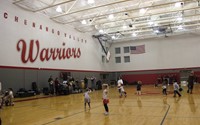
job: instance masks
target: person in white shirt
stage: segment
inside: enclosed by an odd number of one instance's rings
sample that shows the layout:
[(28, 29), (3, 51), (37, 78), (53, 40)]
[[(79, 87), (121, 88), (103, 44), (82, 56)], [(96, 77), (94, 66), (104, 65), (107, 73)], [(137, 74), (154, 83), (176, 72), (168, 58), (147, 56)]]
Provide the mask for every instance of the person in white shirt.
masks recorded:
[(119, 79), (117, 82), (118, 86), (118, 90), (120, 95), (119, 97), (121, 98), (124, 93), (125, 98), (127, 95), (127, 94), (124, 89), (123, 84), (124, 86), (123, 81), (120, 76)]
[(176, 94), (180, 95), (178, 96), (181, 97), (181, 94), (179, 92), (179, 84), (178, 86), (177, 82), (174, 82), (173, 86), (174, 88), (174, 96), (172, 97), (176, 97)]
[(86, 104), (88, 104), (90, 110), (91, 107), (90, 106), (90, 98), (89, 93), (92, 91), (90, 89), (86, 89), (86, 92), (84, 94), (84, 105), (86, 110)]
[(163, 95), (167, 95), (167, 82), (168, 82), (166, 78), (163, 82), (162, 87), (163, 90), (162, 91)]

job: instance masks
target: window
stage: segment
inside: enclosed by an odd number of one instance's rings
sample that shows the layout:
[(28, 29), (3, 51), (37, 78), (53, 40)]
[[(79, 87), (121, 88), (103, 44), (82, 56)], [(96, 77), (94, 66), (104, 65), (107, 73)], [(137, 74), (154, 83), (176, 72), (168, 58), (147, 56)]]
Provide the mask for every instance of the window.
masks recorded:
[(115, 57), (115, 62), (117, 63), (121, 63), (121, 57)]
[(124, 61), (125, 63), (130, 62), (130, 56), (124, 56)]
[(121, 52), (120, 47), (116, 48), (115, 49), (115, 54), (120, 54)]
[(130, 51), (129, 47), (124, 47), (124, 53), (129, 53), (129, 49)]

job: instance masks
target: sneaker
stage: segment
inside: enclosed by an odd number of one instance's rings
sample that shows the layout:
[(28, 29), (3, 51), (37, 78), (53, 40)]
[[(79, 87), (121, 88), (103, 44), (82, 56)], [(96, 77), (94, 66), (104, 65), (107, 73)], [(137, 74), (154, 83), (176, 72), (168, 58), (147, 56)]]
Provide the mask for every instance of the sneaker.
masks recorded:
[(107, 115), (110, 113), (106, 112), (103, 114)]

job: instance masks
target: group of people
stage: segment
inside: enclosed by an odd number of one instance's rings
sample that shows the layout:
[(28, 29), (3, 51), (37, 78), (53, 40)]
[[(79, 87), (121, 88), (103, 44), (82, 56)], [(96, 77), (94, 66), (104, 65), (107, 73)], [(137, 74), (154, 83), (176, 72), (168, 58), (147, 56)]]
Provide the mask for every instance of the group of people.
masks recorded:
[[(127, 95), (127, 93), (124, 88), (124, 84), (122, 79), (120, 76), (117, 82), (117, 85), (118, 91), (120, 95), (119, 96), (120, 98), (123, 97), (123, 94), (125, 98)], [(137, 81), (136, 89), (136, 93), (137, 95), (141, 95), (141, 91), (142, 83), (141, 81)]]
[(50, 78), (48, 80), (50, 91), (51, 94), (54, 94), (54, 89), (55, 91), (56, 96), (59, 92), (59, 89), (60, 83), (57, 77), (56, 78), (54, 81), (51, 75)]
[[(109, 101), (108, 94), (108, 84), (104, 84), (102, 85), (103, 91), (102, 98), (104, 107), (105, 109), (105, 113), (103, 114), (108, 115), (109, 114), (109, 110), (108, 105)], [(90, 102), (90, 98), (89, 93), (93, 92), (90, 90), (92, 89), (87, 88), (85, 93), (84, 94), (84, 106), (86, 111), (86, 107), (88, 103), (89, 110), (91, 107)]]
[(67, 80), (62, 81), (64, 82), (60, 82), (57, 76), (54, 81), (51, 75), (50, 78), (48, 80), (50, 92), (50, 94), (55, 95), (53, 94), (58, 95), (62, 94), (63, 89), (69, 89), (67, 90), (71, 91), (69, 90), (74, 91), (80, 92), (81, 91), (81, 87), (78, 81), (75, 81), (73, 77), (69, 77), (69, 79)]
[[(102, 100), (103, 98), (103, 104), (105, 109), (105, 113), (103, 114), (107, 115), (109, 114), (108, 103), (109, 103), (108, 94), (108, 85), (103, 84), (103, 95)], [(122, 80), (120, 76), (119, 79), (117, 82), (117, 86), (119, 94), (119, 96), (120, 98), (124, 96), (125, 98), (127, 95), (127, 94), (123, 86), (124, 86), (123, 80)], [(192, 70), (188, 78), (188, 86), (187, 86), (188, 88), (187, 93), (193, 94), (192, 93), (193, 91), (193, 87), (195, 80), (194, 72)], [(182, 95), (180, 93), (181, 90), (182, 92), (182, 88), (179, 85), (177, 81), (173, 81), (174, 95), (173, 97), (176, 97), (177, 94), (180, 98)], [(86, 108), (86, 107), (87, 102), (90, 110), (90, 101), (89, 92), (90, 92), (92, 91), (88, 90), (84, 93), (85, 100), (84, 98), (85, 106), (85, 110)], [(164, 95), (167, 95), (167, 91), (168, 81), (167, 79), (164, 79), (162, 85), (162, 87), (163, 91), (162, 91)], [(142, 83), (141, 81), (138, 81), (136, 87), (136, 93), (137, 95), (141, 95), (141, 91)]]
[[(188, 78), (187, 83), (188, 81), (187, 88), (188, 86), (187, 93), (188, 93), (192, 94), (193, 90), (193, 88), (196, 76), (195, 78), (194, 73), (195, 72), (191, 71)], [(179, 85), (177, 81), (173, 81), (174, 95), (173, 97), (176, 97), (177, 93), (180, 98), (181, 96), (180, 91), (184, 90)], [(165, 78), (162, 84), (162, 93), (165, 95), (167, 95), (167, 90), (168, 82), (170, 82), (166, 79)]]
[(178, 81), (178, 77), (177, 79), (178, 76), (175, 74), (167, 74), (163, 75), (159, 75), (155, 84), (155, 88), (156, 86), (157, 88), (158, 84), (162, 84), (167, 78), (168, 84), (173, 84), (174, 81)]
[[(90, 77), (86, 77), (85, 75), (84, 80), (84, 87), (85, 89), (90, 88), (91, 90), (100, 89), (101, 89), (102, 83), (101, 85), (101, 80), (97, 80), (94, 76)], [(91, 83), (91, 85), (89, 85), (89, 84), (89, 79)]]
[[(107, 115), (109, 114), (109, 110), (108, 105), (109, 101), (108, 94), (108, 84), (104, 84), (102, 85), (103, 91), (102, 98), (105, 111), (105, 113), (103, 114)], [(127, 95), (127, 94), (123, 86), (124, 86), (124, 85), (123, 81), (121, 77), (119, 77), (119, 80), (117, 82), (117, 86), (119, 94), (119, 96), (120, 98), (124, 96), (125, 98)], [(89, 110), (91, 107), (90, 102), (90, 98), (89, 93), (93, 92), (90, 90), (92, 89), (87, 88), (85, 93), (84, 94), (84, 103), (85, 111), (88, 104)], [(141, 95), (141, 90), (142, 82), (140, 81), (139, 80), (136, 88), (137, 92), (137, 95)]]

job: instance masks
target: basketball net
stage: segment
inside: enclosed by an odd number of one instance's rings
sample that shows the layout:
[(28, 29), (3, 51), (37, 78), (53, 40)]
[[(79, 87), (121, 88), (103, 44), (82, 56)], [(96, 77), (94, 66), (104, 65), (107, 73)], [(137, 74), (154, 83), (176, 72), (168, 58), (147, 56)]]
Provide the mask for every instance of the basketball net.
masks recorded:
[(106, 60), (109, 61), (110, 59), (110, 55), (111, 57), (110, 52), (109, 50), (106, 55)]

